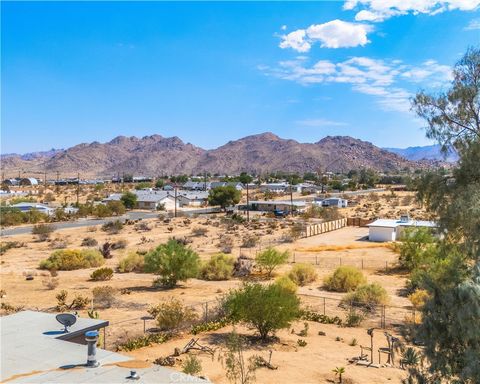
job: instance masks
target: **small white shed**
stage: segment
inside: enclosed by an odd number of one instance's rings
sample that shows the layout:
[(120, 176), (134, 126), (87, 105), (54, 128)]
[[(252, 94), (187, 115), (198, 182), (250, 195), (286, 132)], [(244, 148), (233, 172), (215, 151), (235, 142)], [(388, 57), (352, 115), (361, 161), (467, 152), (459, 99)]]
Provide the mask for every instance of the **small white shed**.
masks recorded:
[(391, 219), (380, 219), (376, 220), (368, 225), (369, 229), (369, 240), (376, 242), (388, 242), (400, 240), (404, 228), (409, 227), (428, 227), (432, 228), (436, 227), (436, 223), (429, 221), (423, 221), (411, 220), (405, 216), (399, 220)]

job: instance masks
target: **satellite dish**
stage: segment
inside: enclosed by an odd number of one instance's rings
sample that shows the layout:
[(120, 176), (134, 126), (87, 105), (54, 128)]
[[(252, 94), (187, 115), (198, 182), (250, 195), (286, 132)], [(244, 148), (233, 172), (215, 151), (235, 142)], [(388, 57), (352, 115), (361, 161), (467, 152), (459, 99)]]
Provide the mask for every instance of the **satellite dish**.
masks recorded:
[(61, 324), (64, 326), (64, 332), (69, 332), (68, 329), (70, 327), (76, 323), (77, 319), (75, 315), (67, 313), (62, 313), (57, 315), (56, 316), (56, 320)]

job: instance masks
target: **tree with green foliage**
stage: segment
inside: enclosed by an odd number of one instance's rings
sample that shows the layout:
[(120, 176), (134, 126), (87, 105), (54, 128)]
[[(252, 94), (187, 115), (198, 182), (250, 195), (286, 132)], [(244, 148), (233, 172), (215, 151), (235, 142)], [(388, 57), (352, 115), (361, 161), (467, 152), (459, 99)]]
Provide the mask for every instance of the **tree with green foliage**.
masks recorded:
[(423, 265), (428, 265), (436, 253), (437, 241), (431, 228), (423, 227), (412, 227), (405, 229), (402, 235), (402, 241), (398, 248), (400, 254), (399, 257), (399, 263), (401, 267), (411, 271)]
[(155, 187), (158, 188), (163, 188), (165, 184), (165, 181), (162, 179), (157, 179), (155, 183)]
[(145, 255), (144, 266), (146, 272), (160, 275), (159, 279), (155, 281), (155, 284), (159, 283), (165, 287), (172, 288), (176, 285), (178, 281), (184, 281), (197, 275), (199, 268), (199, 257), (197, 253), (174, 239), (170, 239), (167, 243), (159, 245), (159, 246)]
[(416, 333), (425, 345), (424, 353), (428, 361), (427, 369), (410, 369), (410, 382), (450, 382), (469, 383), (480, 382), (480, 366), (477, 361), (480, 354), (480, 146), (480, 48), (470, 48), (454, 68), (452, 87), (446, 92), (435, 96), (420, 92), (413, 101), (413, 109), (427, 121), (427, 137), (436, 139), (445, 151), (454, 146), (460, 158), (457, 167), (453, 169), (450, 175), (438, 171), (424, 175), (419, 184), (419, 196), (430, 213), (437, 216), (439, 229), (443, 236), (429, 265), (421, 269), (414, 270), (413, 274), (421, 275), (420, 288), (426, 289), (429, 295), (422, 310), (422, 321)]
[(237, 180), (243, 184), (248, 184), (252, 182), (253, 181), (253, 177), (246, 173), (247, 172), (242, 172), (239, 176)]
[(267, 276), (270, 277), (274, 269), (287, 262), (289, 257), (289, 251), (284, 251), (282, 252), (272, 247), (270, 247), (261, 252), (257, 254), (256, 258), (256, 262), (259, 267), (267, 272)]
[(241, 196), (241, 191), (237, 190), (234, 186), (230, 185), (222, 186), (213, 188), (209, 192), (208, 201), (210, 205), (215, 206), (221, 206), (222, 209), (224, 209), (228, 206), (232, 206), (239, 203)]
[(127, 209), (132, 209), (136, 207), (137, 201), (137, 195), (131, 192), (127, 191), (122, 195), (120, 200)]
[(152, 188), (152, 186), (153, 186), (151, 182), (139, 182), (139, 183), (135, 185), (135, 189), (138, 190), (146, 189), (148, 188)]
[(225, 308), (230, 318), (236, 322), (238, 321), (243, 322), (255, 328), (258, 332), (262, 340), (266, 340), (269, 334), (281, 329), (289, 327), (290, 323), (298, 317), (300, 312), (299, 307), (299, 300), (294, 292), (278, 284), (263, 285), (258, 283), (247, 283), (241, 288), (230, 292), (225, 301)]

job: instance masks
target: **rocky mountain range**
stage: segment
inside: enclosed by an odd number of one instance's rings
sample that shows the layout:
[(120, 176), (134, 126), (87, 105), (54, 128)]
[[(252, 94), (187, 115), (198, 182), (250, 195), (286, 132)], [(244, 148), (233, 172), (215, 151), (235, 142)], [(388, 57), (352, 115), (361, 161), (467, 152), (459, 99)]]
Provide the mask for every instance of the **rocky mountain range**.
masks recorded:
[(428, 146), (418, 146), (403, 148), (383, 148), (386, 150), (397, 154), (409, 160), (415, 161), (426, 160), (442, 161), (451, 162), (456, 162), (458, 159), (458, 155), (453, 149), (449, 150), (446, 155), (441, 152), (441, 145), (430, 145)]
[(223, 174), (235, 174), (243, 171), (259, 173), (278, 171), (290, 172), (329, 171), (333, 172), (346, 171), (353, 169), (370, 168), (380, 171), (393, 171), (408, 168), (428, 167), (431, 163), (410, 161), (396, 154), (377, 147), (370, 143), (346, 136), (328, 136), (315, 143), (301, 143), (294, 140), (281, 138), (274, 134), (269, 132), (242, 138), (228, 143), (215, 149), (206, 150), (182, 141), (177, 137), (163, 137), (159, 135), (146, 136), (142, 138), (119, 136), (106, 143), (93, 142), (80, 144), (64, 150), (39, 153), (27, 157), (19, 155), (2, 155), (2, 172), (59, 172), (63, 174), (79, 173), (100, 176), (112, 176), (125, 173), (137, 175), (188, 174), (198, 174), (204, 172)]

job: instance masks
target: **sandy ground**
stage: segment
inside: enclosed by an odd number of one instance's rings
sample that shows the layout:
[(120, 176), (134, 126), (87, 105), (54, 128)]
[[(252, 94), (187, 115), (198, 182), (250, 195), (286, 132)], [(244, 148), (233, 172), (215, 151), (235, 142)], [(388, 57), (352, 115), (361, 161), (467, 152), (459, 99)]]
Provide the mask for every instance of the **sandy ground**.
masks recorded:
[[(389, 292), (391, 307), (386, 308), (387, 326), (392, 327), (402, 321), (409, 312), (409, 301), (400, 295), (406, 276), (398, 275), (393, 269), (397, 256), (388, 246), (364, 241), (369, 229), (350, 227), (289, 243), (282, 243), (278, 240), (290, 230), (286, 220), (272, 230), (268, 223), (251, 225), (246, 229), (242, 224), (228, 230), (220, 222), (220, 216), (193, 218), (189, 220), (178, 218), (167, 224), (158, 219), (145, 220), (153, 230), (146, 232), (136, 232), (133, 226), (126, 226), (119, 234), (109, 235), (99, 229), (82, 228), (59, 230), (52, 235), (52, 240), (66, 241), (69, 248), (79, 248), (83, 237), (95, 237), (101, 245), (105, 241), (127, 240), (127, 249), (113, 251), (113, 258), (106, 260), (106, 265), (115, 269), (120, 259), (130, 251), (149, 249), (173, 236), (189, 238), (191, 247), (205, 260), (218, 251), (218, 238), (227, 232), (235, 239), (232, 255), (237, 256), (241, 253), (251, 256), (268, 245), (291, 251), (291, 260), (276, 272), (277, 275), (288, 271), (293, 263), (308, 262), (315, 266), (319, 277), (317, 281), (299, 290), (302, 302), (320, 312), (325, 310), (327, 315), (344, 317), (344, 311), (337, 306), (343, 294), (328, 292), (322, 289), (322, 279), (340, 265), (354, 265), (362, 269), (369, 282), (378, 282)], [(238, 279), (216, 282), (191, 279), (172, 290), (152, 289), (153, 275), (140, 273), (115, 274), (111, 281), (94, 283), (88, 279), (93, 269), (58, 272), (59, 286), (52, 290), (46, 288), (42, 281), (49, 278), (49, 272), (37, 270), (39, 262), (51, 255), (53, 242), (37, 242), (32, 235), (4, 237), (2, 241), (19, 241), (25, 243), (23, 247), (9, 250), (0, 257), (1, 289), (7, 293), (0, 302), (41, 310), (54, 311), (56, 294), (63, 289), (68, 290), (70, 299), (78, 294), (90, 297), (94, 286), (111, 285), (117, 292), (115, 304), (110, 308), (95, 308), (103, 319), (111, 321), (106, 336), (106, 347), (113, 350), (128, 339), (142, 335), (144, 324), (140, 318), (146, 315), (149, 307), (171, 297), (178, 297), (187, 305), (192, 305), (202, 317), (206, 302), (214, 303), (218, 296), (243, 283)], [(272, 349), (272, 363), (280, 367), (274, 371), (263, 368), (257, 371), (257, 383), (291, 382), (296, 383), (317, 383), (328, 382), (334, 379), (333, 369), (338, 366), (346, 366), (346, 378), (355, 383), (400, 383), (405, 371), (395, 368), (367, 368), (347, 364), (347, 359), (360, 355), (360, 346), (350, 346), (349, 342), (354, 338), (361, 344), (368, 345), (367, 327), (380, 325), (380, 318), (378, 312), (364, 322), (360, 328), (341, 328), (337, 326), (311, 323), (306, 347), (297, 347), (297, 336), (286, 329), (278, 333), (279, 341), (270, 345), (255, 345), (248, 348), (247, 355), (258, 354), (266, 358)], [(187, 334), (166, 343), (130, 352), (136, 359), (149, 360), (172, 353), (174, 347), (182, 347), (192, 336)], [(227, 383), (219, 359), (200, 354), (204, 374), (216, 383)], [(231, 327), (226, 327), (218, 331), (199, 335), (201, 342), (218, 347)], [(255, 248), (240, 248), (243, 237), (253, 233), (259, 236), (260, 242)], [(375, 349), (387, 343), (381, 330), (376, 335)], [(203, 227), (208, 229), (206, 236), (193, 236), (192, 228)], [(238, 332), (251, 336), (254, 331), (239, 327)], [(303, 326), (303, 322), (292, 326), (298, 332)], [(34, 280), (26, 281), (25, 274), (33, 274)], [(146, 321), (146, 329), (154, 326), (153, 321)], [(318, 336), (318, 330), (326, 331), (327, 336)], [(86, 316), (86, 310), (81, 310), (79, 315)], [(337, 336), (344, 341), (334, 341)], [(375, 352), (375, 362), (379, 358)]]

